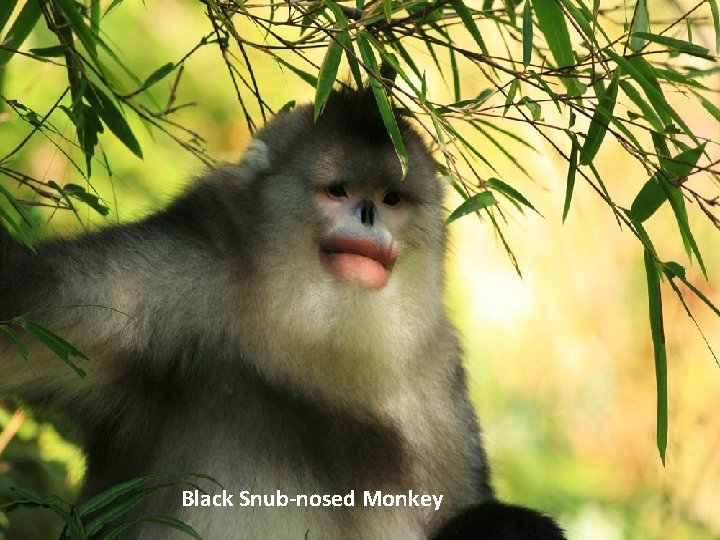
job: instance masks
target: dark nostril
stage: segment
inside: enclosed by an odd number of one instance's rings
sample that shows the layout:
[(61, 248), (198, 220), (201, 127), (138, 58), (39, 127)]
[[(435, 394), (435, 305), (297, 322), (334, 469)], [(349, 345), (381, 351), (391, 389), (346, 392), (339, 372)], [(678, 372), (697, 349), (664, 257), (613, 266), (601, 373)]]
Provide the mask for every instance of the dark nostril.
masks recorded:
[(374, 226), (374, 221), (375, 207), (373, 201), (363, 201), (362, 203), (360, 215), (361, 223), (367, 226)]

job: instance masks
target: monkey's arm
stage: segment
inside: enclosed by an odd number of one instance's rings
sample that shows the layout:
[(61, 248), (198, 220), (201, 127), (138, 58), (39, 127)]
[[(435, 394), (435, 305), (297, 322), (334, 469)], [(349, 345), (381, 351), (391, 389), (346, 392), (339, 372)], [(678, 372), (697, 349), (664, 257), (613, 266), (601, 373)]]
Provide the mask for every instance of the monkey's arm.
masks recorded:
[[(230, 280), (221, 254), (223, 239), (218, 237), (217, 229), (224, 229), (227, 214), (221, 204), (210, 219), (206, 208), (223, 194), (210, 185), (203, 190), (187, 194), (166, 210), (140, 223), (114, 227), (73, 240), (61, 240), (38, 245), (35, 253), (22, 246), (0, 227), (0, 321), (18, 334), (29, 348), (29, 358), (26, 362), (17, 347), (4, 333), (0, 332), (0, 393), (14, 395), (31, 401), (64, 402), (83, 399), (87, 392), (101, 392), (130, 369), (139, 369), (162, 380), (164, 373), (194, 368), (188, 364), (199, 360), (192, 351), (204, 343), (224, 343), (222, 334), (228, 326), (228, 305), (233, 300), (225, 282)], [(69, 342), (90, 358), (89, 362), (74, 358), (88, 373), (84, 381), (41, 341), (21, 328), (12, 320), (21, 315), (47, 328)], [(122, 390), (121, 385), (115, 384), (112, 391)]]

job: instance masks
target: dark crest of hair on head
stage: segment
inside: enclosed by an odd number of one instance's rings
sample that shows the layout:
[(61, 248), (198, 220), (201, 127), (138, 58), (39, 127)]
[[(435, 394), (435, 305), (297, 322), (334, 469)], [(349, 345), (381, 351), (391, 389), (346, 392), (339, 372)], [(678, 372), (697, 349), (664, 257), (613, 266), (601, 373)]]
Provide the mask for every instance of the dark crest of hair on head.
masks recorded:
[[(325, 106), (317, 121), (317, 127), (324, 129), (332, 129), (336, 126), (342, 125), (345, 135), (350, 130), (351, 134), (370, 144), (391, 144), (387, 129), (382, 119), (374, 93), (370, 87), (366, 86), (360, 89), (345, 87), (331, 93)], [(393, 107), (397, 124), (404, 139), (411, 133), (417, 135), (406, 119), (398, 114), (398, 109)]]

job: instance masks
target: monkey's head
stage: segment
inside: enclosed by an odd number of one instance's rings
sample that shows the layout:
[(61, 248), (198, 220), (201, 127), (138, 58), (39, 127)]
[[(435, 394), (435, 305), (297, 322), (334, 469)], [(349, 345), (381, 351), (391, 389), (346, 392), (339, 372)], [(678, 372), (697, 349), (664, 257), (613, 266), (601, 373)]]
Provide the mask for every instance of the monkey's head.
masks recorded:
[(331, 278), (340, 285), (353, 288), (382, 289), (390, 283), (396, 269), (401, 272), (404, 259), (415, 251), (438, 248), (442, 243), (441, 185), (436, 176), (435, 162), (421, 138), (402, 117), (396, 114), (409, 159), (408, 174), (403, 178), (400, 164), (371, 92), (344, 91), (332, 94), (317, 122), (313, 122), (312, 109), (307, 106), (279, 115), (259, 133), (251, 148), (251, 159), (257, 159), (259, 146), (264, 144), (269, 166), (267, 176), (257, 180), (266, 184), (261, 187), (265, 209), (273, 216), (271, 234), (287, 232), (291, 244), (300, 250), (298, 257), (289, 261), (298, 264), (309, 254), (303, 241), (315, 243), (314, 256), (320, 279)]
[(254, 328), (277, 328), (277, 338), (261, 340), (264, 356), (286, 356), (284, 362), (292, 363), (295, 356), (316, 358), (312, 366), (303, 365), (306, 380), (311, 368), (331, 372), (335, 382), (324, 387), (341, 386), (336, 359), (343, 358), (342, 369), (359, 383), (359, 369), (377, 378), (383, 371), (367, 363), (402, 363), (399, 358), (423, 341), (417, 336), (428, 328), (435, 328), (442, 313), (442, 267), (444, 254), (443, 187), (436, 174), (436, 164), (423, 140), (399, 114), (395, 113), (410, 163), (404, 179), (401, 166), (371, 92), (334, 92), (317, 122), (313, 121), (313, 109), (308, 105), (277, 116), (255, 137), (243, 162), (260, 172), (254, 176), (253, 191), (259, 193), (262, 221), (258, 226), (254, 284), (264, 294), (259, 304), (269, 306), (270, 320), (261, 314)]

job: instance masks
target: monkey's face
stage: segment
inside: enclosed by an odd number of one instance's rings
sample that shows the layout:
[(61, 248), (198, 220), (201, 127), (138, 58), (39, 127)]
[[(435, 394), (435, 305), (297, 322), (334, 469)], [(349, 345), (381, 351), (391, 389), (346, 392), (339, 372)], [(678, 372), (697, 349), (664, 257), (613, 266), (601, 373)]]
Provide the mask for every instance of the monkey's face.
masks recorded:
[(386, 286), (398, 256), (398, 247), (392, 232), (402, 230), (412, 211), (410, 201), (399, 192), (391, 189), (365, 189), (359, 185), (334, 182), (315, 188), (315, 202), (327, 225), (327, 229), (319, 240), (318, 255), (323, 268), (337, 278), (364, 287), (377, 289)]

